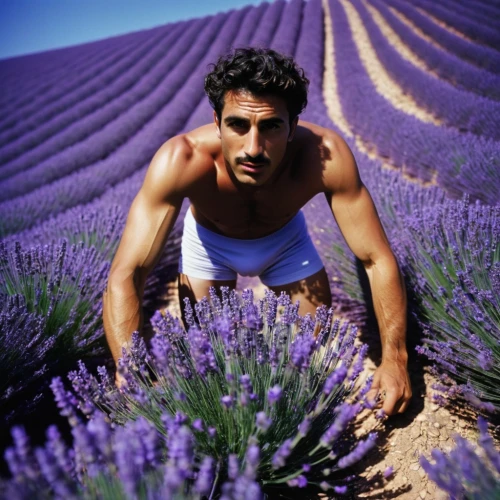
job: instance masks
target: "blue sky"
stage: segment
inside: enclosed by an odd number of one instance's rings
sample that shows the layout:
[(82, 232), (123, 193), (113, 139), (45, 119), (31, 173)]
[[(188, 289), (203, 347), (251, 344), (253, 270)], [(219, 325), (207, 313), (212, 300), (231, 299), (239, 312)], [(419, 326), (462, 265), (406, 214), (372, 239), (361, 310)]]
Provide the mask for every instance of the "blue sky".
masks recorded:
[(203, 16), (242, 7), (251, 4), (258, 5), (264, 0), (84, 0), (0, 0), (0, 59), (83, 43), (190, 18)]

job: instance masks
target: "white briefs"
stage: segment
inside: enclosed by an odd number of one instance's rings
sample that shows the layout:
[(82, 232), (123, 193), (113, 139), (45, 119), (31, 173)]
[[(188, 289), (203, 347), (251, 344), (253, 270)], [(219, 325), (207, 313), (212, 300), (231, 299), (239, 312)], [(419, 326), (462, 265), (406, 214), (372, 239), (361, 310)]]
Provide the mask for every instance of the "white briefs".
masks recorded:
[(308, 277), (324, 267), (320, 257), (309, 235), (304, 215), (301, 210), (283, 227), (269, 235), (254, 239), (240, 239), (227, 237), (214, 232), (198, 224), (189, 207), (185, 217), (178, 271), (190, 277), (211, 280), (235, 280), (238, 274), (242, 276), (258, 276), (266, 286), (276, 286), (288, 284)]

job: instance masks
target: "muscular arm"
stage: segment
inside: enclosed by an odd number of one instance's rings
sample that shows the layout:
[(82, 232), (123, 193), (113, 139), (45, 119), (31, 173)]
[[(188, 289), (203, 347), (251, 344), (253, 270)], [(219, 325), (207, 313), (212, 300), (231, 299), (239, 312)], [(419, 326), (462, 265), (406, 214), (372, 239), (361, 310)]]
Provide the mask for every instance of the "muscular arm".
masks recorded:
[(190, 147), (181, 137), (175, 137), (163, 145), (154, 156), (148, 169), (143, 185), (132, 203), (120, 243), (112, 263), (107, 285), (103, 298), (103, 321), (106, 338), (115, 362), (122, 356), (122, 347), (127, 347), (131, 339), (132, 332), (136, 330), (142, 331), (143, 324), (142, 301), (146, 278), (158, 261), (169, 234), (178, 216), (184, 196), (183, 191), (184, 187), (183, 172), (190, 159)]
[(380, 332), (382, 348), (382, 363), (374, 378), (372, 397), (379, 388), (387, 393), (384, 405), (387, 414), (404, 411), (411, 396), (411, 389), (407, 369), (408, 357), (406, 347), (406, 316), (407, 302), (404, 282), (395, 257), (392, 251), (369, 192), (361, 181), (354, 158), (347, 144), (337, 136), (326, 138), (326, 143), (332, 154), (324, 172), (325, 193), (329, 202), (334, 216), (347, 243), (366, 270), (372, 292), (373, 304)]

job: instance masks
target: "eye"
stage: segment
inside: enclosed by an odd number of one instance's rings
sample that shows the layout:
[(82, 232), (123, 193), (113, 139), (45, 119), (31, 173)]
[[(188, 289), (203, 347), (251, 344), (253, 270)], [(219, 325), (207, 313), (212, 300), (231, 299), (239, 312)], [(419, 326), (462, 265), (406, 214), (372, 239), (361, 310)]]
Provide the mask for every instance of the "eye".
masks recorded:
[(246, 127), (247, 126), (246, 122), (239, 120), (234, 120), (229, 123), (229, 127), (234, 128), (241, 129)]
[(280, 126), (278, 123), (274, 122), (267, 122), (269, 123), (264, 123), (261, 128), (264, 130), (276, 130), (280, 128)]

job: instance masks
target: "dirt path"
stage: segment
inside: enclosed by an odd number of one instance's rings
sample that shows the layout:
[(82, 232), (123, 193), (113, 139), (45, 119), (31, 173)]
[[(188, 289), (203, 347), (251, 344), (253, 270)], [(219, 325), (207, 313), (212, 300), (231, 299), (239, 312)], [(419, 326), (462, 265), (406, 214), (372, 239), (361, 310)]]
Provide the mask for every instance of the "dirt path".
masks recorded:
[[(448, 499), (448, 494), (436, 488), (435, 483), (429, 480), (419, 463), (419, 458), (422, 454), (429, 458), (432, 449), (437, 448), (448, 453), (454, 446), (453, 434), (456, 432), (464, 437), (475, 441), (477, 437), (474, 414), (455, 415), (449, 409), (440, 407), (432, 402), (432, 384), (437, 380), (428, 373), (428, 368), (422, 365), (422, 361), (413, 357), (409, 364), (409, 370), (412, 383), (413, 396), (411, 405), (404, 414), (390, 417), (378, 428), (379, 436), (377, 448), (358, 465), (357, 472), (363, 477), (370, 478), (381, 474), (389, 467), (394, 467), (394, 473), (386, 484), (373, 484), (371, 490), (361, 494), (359, 498), (380, 499), (390, 499), (395, 498), (403, 500), (430, 499)], [(373, 413), (367, 412), (360, 416), (358, 433), (365, 432), (374, 426)], [(373, 361), (369, 360), (366, 367), (368, 374), (376, 370)]]

